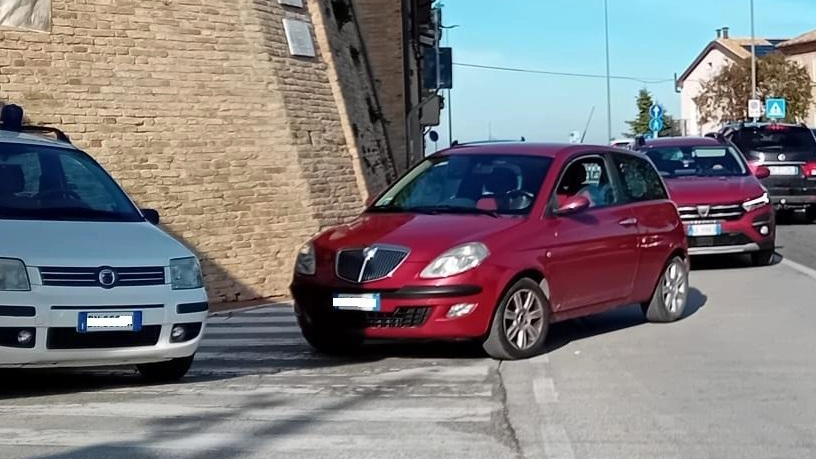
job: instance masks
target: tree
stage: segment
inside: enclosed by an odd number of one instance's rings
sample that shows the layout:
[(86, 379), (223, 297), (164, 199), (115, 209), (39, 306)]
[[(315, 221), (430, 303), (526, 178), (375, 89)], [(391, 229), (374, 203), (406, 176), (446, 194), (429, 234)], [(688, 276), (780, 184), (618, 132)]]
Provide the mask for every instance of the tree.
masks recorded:
[[(693, 99), (698, 108), (700, 124), (713, 122), (718, 124), (723, 122), (744, 120), (748, 118), (747, 107), (748, 101), (751, 97), (751, 65), (750, 58), (731, 63), (724, 67), (711, 79), (702, 83), (700, 94)], [(807, 115), (811, 99), (811, 81), (806, 69), (793, 62), (786, 59), (782, 53), (774, 52), (757, 59), (757, 98), (761, 100), (771, 97), (782, 97), (786, 99), (787, 107), (787, 116), (784, 121), (795, 122), (803, 120)]]
[[(647, 89), (644, 88), (639, 91), (636, 101), (638, 112), (637, 117), (633, 120), (625, 122), (630, 126), (630, 132), (622, 134), (627, 137), (634, 137), (638, 135), (644, 135), (651, 132), (649, 128), (649, 122), (651, 118), (650, 109), (654, 103), (654, 99)], [(670, 115), (664, 113), (663, 119), (664, 123), (664, 128), (657, 134), (661, 137), (681, 135), (675, 121)]]

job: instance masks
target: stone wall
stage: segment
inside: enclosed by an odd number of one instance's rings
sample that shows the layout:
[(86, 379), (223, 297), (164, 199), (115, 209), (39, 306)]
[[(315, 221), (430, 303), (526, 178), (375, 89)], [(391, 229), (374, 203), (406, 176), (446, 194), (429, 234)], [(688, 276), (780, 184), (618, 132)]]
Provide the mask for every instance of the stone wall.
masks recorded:
[[(141, 206), (159, 209), (166, 227), (202, 257), (211, 301), (231, 301), (286, 295), (296, 248), (321, 228), (347, 220), (359, 212), (367, 188), (380, 188), (391, 175), (390, 153), (381, 122), (370, 116), (367, 100), (375, 112), (380, 109), (362, 70), (349, 70), (351, 57), (332, 57), (359, 44), (351, 27), (327, 26), (331, 0), (308, 0), (303, 8), (283, 6), (274, 0), (109, 0), (52, 0), (52, 22), (49, 34), (3, 28), (0, 32), (0, 100), (21, 104), (33, 122), (58, 126), (106, 167)], [(315, 57), (291, 57), (283, 28), (284, 17), (314, 21)]]
[(405, 81), (410, 75), (406, 75), (404, 50), (406, 46), (403, 28), (404, 13), (401, 0), (352, 0), (351, 3), (364, 39), (373, 71), (373, 77), (377, 92), (380, 96), (383, 109), (382, 113), (387, 125), (388, 133), (398, 170), (403, 171), (414, 162), (407, 157), (406, 116), (406, 98), (411, 96), (406, 94)]

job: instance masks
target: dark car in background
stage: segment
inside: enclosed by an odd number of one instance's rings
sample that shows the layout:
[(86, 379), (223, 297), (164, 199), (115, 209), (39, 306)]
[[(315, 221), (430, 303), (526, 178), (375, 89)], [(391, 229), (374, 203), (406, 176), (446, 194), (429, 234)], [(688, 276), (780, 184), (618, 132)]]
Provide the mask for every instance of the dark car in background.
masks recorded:
[(739, 148), (753, 169), (760, 165), (767, 166), (771, 175), (761, 181), (767, 189), (774, 208), (787, 214), (792, 211), (804, 214), (809, 222), (816, 220), (816, 137), (811, 129), (804, 125), (772, 122), (768, 123), (742, 123), (725, 125), (718, 133)]
[(688, 237), (689, 255), (750, 254), (754, 265), (769, 265), (773, 257), (775, 248), (775, 215), (767, 193), (759, 179), (768, 175), (768, 169), (761, 165), (752, 170), (738, 149), (723, 139), (704, 137), (667, 137), (640, 142), (636, 150), (649, 157), (662, 176), (668, 188), (671, 199), (676, 203)]

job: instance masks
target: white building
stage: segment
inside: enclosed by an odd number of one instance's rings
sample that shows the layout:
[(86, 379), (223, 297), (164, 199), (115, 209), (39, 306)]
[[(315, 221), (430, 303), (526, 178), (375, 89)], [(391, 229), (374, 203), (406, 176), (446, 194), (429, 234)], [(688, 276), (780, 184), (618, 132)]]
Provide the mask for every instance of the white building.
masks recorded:
[[(703, 82), (708, 80), (716, 75), (722, 67), (739, 60), (750, 59), (751, 55), (751, 38), (730, 38), (727, 27), (716, 30), (716, 38), (707, 45), (692, 63), (678, 79), (677, 83), (681, 96), (681, 125), (684, 135), (703, 135), (719, 128), (719, 124), (711, 123), (699, 124), (698, 108), (693, 99), (700, 93)], [(761, 56), (775, 50), (777, 44), (786, 41), (782, 39), (769, 39), (757, 38), (754, 42), (756, 55)]]

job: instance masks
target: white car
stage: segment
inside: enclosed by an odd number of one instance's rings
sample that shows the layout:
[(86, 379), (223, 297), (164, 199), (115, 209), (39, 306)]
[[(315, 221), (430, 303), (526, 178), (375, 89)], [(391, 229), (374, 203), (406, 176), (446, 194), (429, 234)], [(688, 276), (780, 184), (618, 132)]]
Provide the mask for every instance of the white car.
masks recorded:
[[(5, 106), (0, 131), (0, 367), (79, 367), (135, 365), (144, 377), (153, 380), (176, 380), (186, 375), (205, 329), (209, 306), (198, 259), (190, 250), (159, 228), (157, 211), (139, 209), (107, 172), (92, 158), (72, 144), (59, 129), (21, 126), (21, 110)], [(57, 140), (48, 137), (48, 132), (57, 134)]]

